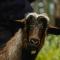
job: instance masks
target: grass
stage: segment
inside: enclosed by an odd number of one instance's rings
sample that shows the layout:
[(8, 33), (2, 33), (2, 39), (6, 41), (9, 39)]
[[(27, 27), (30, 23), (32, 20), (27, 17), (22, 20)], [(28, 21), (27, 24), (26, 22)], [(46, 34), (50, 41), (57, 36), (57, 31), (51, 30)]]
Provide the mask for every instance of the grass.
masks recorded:
[(48, 37), (46, 37), (44, 46), (43, 47), (38, 54), (36, 60), (60, 60), (60, 35), (56, 36), (57, 35), (48, 35)]

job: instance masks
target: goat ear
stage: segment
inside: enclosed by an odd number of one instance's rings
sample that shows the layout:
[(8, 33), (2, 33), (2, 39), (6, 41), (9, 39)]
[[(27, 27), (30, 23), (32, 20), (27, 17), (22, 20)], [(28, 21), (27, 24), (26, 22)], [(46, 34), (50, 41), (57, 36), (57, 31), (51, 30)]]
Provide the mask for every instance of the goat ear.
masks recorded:
[(15, 21), (17, 22), (24, 23), (25, 21), (25, 17), (24, 19), (18, 20)]

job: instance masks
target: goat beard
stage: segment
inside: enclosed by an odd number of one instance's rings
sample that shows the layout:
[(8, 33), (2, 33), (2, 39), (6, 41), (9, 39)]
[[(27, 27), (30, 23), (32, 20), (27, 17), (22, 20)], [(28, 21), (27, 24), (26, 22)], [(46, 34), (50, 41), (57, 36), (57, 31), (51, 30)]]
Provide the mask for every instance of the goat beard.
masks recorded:
[(0, 60), (21, 60), (22, 50), (22, 29), (19, 29), (15, 34), (6, 44), (4, 48), (0, 49)]

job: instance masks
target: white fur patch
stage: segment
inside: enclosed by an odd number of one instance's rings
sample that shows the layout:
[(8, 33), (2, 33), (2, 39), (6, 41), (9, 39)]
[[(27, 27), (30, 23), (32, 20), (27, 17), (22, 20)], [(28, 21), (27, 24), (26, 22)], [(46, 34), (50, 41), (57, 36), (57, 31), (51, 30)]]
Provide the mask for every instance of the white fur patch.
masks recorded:
[(26, 16), (26, 19), (30, 18), (28, 17), (32, 15), (33, 17), (37, 18), (38, 16), (38, 14), (34, 12), (30, 12), (32, 13), (28, 13)]

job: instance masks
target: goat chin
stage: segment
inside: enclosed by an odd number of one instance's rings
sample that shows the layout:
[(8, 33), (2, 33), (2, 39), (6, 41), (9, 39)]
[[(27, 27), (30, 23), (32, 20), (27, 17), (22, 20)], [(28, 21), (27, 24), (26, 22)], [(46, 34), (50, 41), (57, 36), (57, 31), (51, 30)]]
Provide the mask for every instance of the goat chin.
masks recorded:
[(21, 53), (22, 41), (22, 30), (20, 28), (13, 37), (7, 42), (5, 47), (1, 49), (0, 50), (0, 60), (21, 60), (21, 56), (22, 52)]

